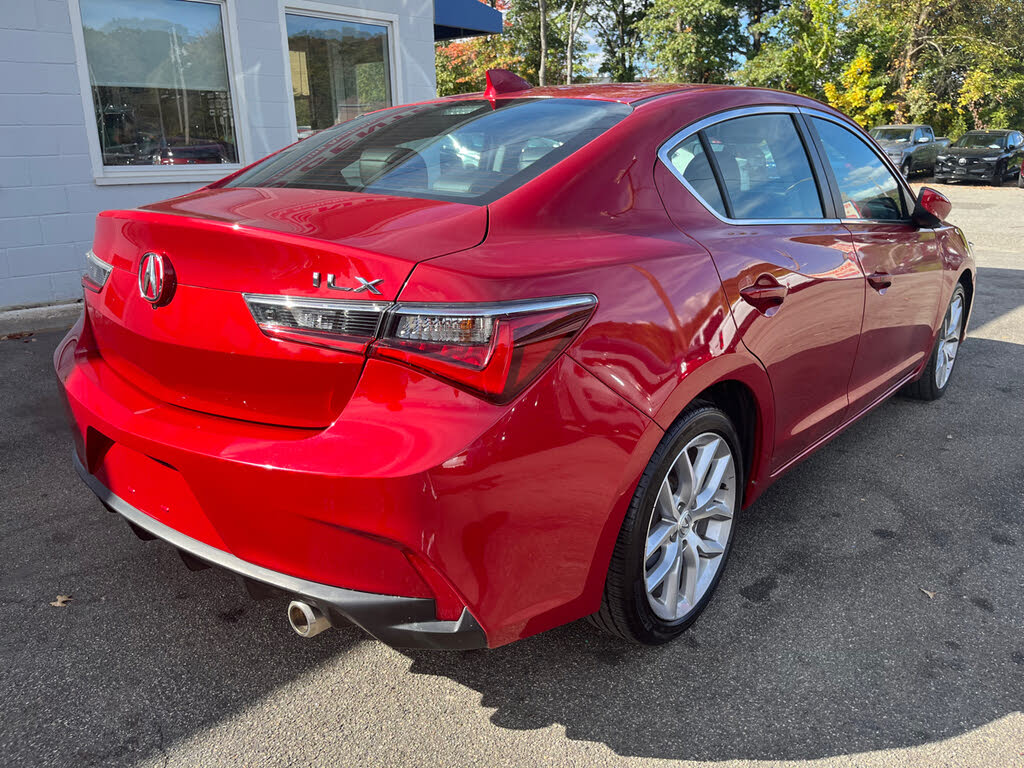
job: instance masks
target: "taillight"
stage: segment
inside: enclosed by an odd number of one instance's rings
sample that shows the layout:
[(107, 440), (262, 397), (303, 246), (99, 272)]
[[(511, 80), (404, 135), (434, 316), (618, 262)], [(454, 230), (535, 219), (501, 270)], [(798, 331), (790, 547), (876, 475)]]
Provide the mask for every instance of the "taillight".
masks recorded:
[(384, 312), (391, 305), (383, 302), (357, 302), (309, 299), (284, 296), (245, 294), (244, 298), (253, 317), (264, 334), (273, 338), (310, 344), (355, 352), (364, 352), (368, 343), (376, 336)]
[(555, 298), (488, 304), (398, 304), (386, 314), (379, 339), (372, 347), (373, 354), (405, 363), (474, 391), (495, 402), (506, 402), (523, 390), (567, 345), (589, 319), (597, 303), (596, 297), (588, 294)]
[(86, 268), (83, 278), (83, 285), (91, 290), (98, 292), (103, 288), (113, 268), (111, 265), (99, 259), (91, 249), (86, 253)]

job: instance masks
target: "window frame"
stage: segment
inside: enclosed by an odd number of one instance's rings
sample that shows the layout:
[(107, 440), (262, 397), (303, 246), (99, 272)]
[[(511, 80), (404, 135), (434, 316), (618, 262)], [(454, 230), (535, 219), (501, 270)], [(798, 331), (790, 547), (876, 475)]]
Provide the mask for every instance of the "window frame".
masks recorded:
[[(814, 108), (783, 104), (749, 106), (727, 109), (688, 124), (665, 140), (658, 148), (657, 158), (665, 167), (710, 214), (723, 223), (732, 226), (781, 225), (860, 224), (864, 223), (897, 224), (910, 222), (917, 198), (888, 157), (873, 147), (874, 142), (852, 121)], [(779, 113), (792, 115), (813, 172), (823, 206), (823, 217), (807, 219), (737, 219), (722, 215), (697, 193), (670, 161), (669, 154), (678, 144), (704, 129), (737, 117)], [(824, 119), (848, 130), (865, 145), (884, 165), (896, 179), (904, 204), (905, 219), (845, 219), (839, 214), (843, 209), (837, 182), (824, 154), (824, 149), (810, 117)], [(712, 169), (724, 201), (727, 196), (716, 164), (712, 164)]]
[(404, 80), (400, 64), (402, 59), (397, 55), (400, 48), (399, 15), (375, 10), (338, 5), (310, 0), (279, 0), (278, 4), (284, 69), (284, 90), (289, 123), (288, 128), (293, 142), (299, 139), (292, 83), (291, 62), (289, 52), (286, 14), (291, 14), (344, 22), (382, 26), (387, 28), (387, 40), (392, 107), (405, 104)]
[(220, 10), (227, 71), (228, 91), (231, 102), (237, 162), (198, 166), (178, 166), (168, 165), (104, 166), (86, 50), (80, 0), (68, 0), (74, 49), (85, 119), (85, 126), (94, 182), (98, 185), (142, 184), (149, 183), (192, 183), (216, 181), (245, 167), (251, 162), (248, 155), (249, 139), (247, 122), (241, 118), (249, 113), (246, 101), (238, 40), (235, 0), (186, 0), (193, 2), (217, 6)]

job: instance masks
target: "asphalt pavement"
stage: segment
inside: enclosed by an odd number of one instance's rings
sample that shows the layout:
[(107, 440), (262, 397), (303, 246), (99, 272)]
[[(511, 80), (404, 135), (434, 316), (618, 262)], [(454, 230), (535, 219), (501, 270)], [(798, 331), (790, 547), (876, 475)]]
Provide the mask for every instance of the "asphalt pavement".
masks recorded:
[(954, 203), (953, 216), (974, 243), (980, 267), (974, 319), (947, 397), (932, 404), (893, 398), (782, 479), (739, 519), (731, 560), (713, 604), (679, 643), (654, 649), (625, 645), (580, 622), (494, 651), (398, 653), (345, 626), (304, 641), (288, 630), (282, 602), (252, 602), (229, 576), (211, 569), (192, 574), (164, 544), (139, 541), (77, 479), (50, 359), (59, 331), (0, 341), (0, 765), (21, 766), (311, 766), (727, 765), (1024, 767), (1024, 189), (945, 187)]

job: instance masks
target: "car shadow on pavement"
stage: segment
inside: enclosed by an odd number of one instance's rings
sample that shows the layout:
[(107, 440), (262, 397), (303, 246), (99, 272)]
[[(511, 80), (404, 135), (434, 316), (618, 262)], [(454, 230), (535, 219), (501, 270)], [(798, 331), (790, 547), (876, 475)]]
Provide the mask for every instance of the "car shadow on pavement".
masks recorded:
[[(740, 519), (728, 569), (708, 610), (677, 643), (646, 649), (607, 637), (583, 621), (497, 650), (457, 655), (407, 652), (413, 673), (446, 677), (479, 692), (495, 726), (520, 730), (561, 724), (570, 739), (604, 743), (619, 755), (700, 760), (821, 758), (874, 750), (910, 747), (963, 734), (1024, 708), (1024, 456), (1020, 446), (1024, 416), (1024, 345), (976, 337), (963, 346), (953, 385), (942, 400), (927, 404), (895, 397), (780, 480)], [(973, 329), (1006, 315), (1024, 303), (1024, 270), (982, 270)], [(1024, 340), (1024, 328), (1015, 328), (1014, 338)]]

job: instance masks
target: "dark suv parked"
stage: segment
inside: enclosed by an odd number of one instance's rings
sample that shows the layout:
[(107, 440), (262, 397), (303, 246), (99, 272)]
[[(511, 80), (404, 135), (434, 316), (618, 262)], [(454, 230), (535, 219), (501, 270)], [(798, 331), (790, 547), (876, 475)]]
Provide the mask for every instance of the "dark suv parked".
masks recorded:
[(1012, 130), (977, 130), (968, 132), (938, 156), (935, 171), (935, 179), (939, 182), (959, 180), (984, 180), (1000, 186), (1007, 178), (1019, 177), (1024, 156), (1024, 133)]

